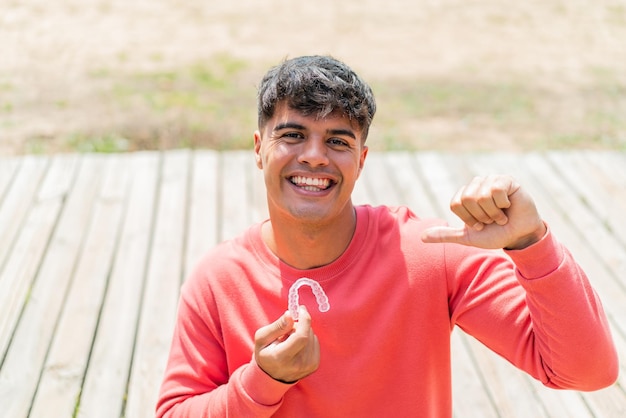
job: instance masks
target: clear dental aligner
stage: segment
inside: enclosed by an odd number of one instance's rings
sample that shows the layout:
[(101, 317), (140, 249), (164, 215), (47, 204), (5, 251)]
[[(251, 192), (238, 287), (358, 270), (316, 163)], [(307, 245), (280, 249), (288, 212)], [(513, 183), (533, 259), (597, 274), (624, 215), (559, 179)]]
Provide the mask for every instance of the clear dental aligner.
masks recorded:
[(330, 308), (329, 300), (320, 284), (314, 280), (304, 277), (302, 277), (295, 281), (289, 289), (288, 302), (288, 308), (294, 320), (298, 320), (299, 293), (298, 292), (299, 288), (305, 285), (309, 286), (312, 290), (317, 302), (319, 311), (324, 312), (328, 311)]

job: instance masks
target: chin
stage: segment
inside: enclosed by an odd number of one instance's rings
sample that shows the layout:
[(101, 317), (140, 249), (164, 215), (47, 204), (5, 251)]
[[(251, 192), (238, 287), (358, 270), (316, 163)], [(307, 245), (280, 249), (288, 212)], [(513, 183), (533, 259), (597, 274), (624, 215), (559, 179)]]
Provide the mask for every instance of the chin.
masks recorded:
[(289, 211), (293, 217), (301, 221), (311, 222), (315, 222), (317, 223), (323, 221), (328, 220), (330, 216), (327, 212), (313, 209), (305, 208), (293, 208)]

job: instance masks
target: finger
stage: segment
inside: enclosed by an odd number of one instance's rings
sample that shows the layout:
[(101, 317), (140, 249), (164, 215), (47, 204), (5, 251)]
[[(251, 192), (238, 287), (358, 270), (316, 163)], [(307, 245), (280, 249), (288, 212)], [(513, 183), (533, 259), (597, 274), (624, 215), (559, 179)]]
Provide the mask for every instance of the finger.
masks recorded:
[(510, 208), (511, 204), (510, 196), (516, 192), (519, 188), (519, 184), (510, 176), (494, 176), (489, 178), (490, 182), (487, 184), (487, 188), (485, 191), (485, 204), (484, 208), (486, 213), (499, 225), (503, 225), (508, 222), (508, 218), (504, 210)]
[(480, 231), (483, 226), (495, 223), (502, 225), (508, 223), (508, 218), (504, 210), (510, 207), (509, 193), (514, 192), (518, 187), (513, 179), (509, 176), (498, 176), (479, 177), (475, 177), (470, 183), (460, 190), (454, 198), (451, 204), (451, 208), (468, 226)]
[(474, 186), (471, 184), (460, 188), (450, 202), (450, 210), (468, 226), (480, 231), (489, 217), (485, 214), (476, 203), (471, 201), (468, 197), (474, 193)]
[(258, 329), (255, 334), (255, 344), (259, 349), (267, 346), (273, 342), (293, 332), (294, 321), (289, 311), (286, 311), (282, 316), (272, 323)]
[(509, 189), (496, 189), (493, 193), (492, 199), (494, 203), (494, 205), (501, 209), (506, 209), (510, 207), (511, 203), (509, 197)]
[(437, 226), (435, 227), (430, 227), (423, 231), (421, 238), (424, 243), (454, 243), (467, 245), (469, 242), (468, 228), (458, 228), (443, 226)]
[(312, 322), (310, 314), (303, 304), (298, 307), (299, 320), (294, 323), (294, 330), (283, 340), (284, 344), (275, 345), (273, 349), (275, 353), (290, 359), (297, 361), (302, 364), (306, 364), (318, 362), (319, 358), (319, 343), (316, 336), (313, 331), (311, 324)]
[(487, 211), (490, 206), (485, 204), (487, 203), (478, 201), (473, 198), (466, 198), (460, 206), (451, 207), (451, 210), (469, 227), (471, 227), (477, 230), (481, 230), (484, 226), (484, 225), (493, 223), (493, 219)]
[(309, 312), (305, 305), (298, 305), (298, 320), (295, 325), (296, 331), (301, 330), (306, 330), (311, 328), (312, 319)]
[(300, 362), (307, 374), (311, 373), (317, 369), (320, 359), (320, 347), (318, 339), (313, 330), (311, 325), (312, 321), (310, 314), (304, 305), (299, 306), (299, 320), (295, 325), (295, 332), (288, 337), (294, 349), (297, 349), (300, 357)]
[[(506, 214), (496, 200), (496, 196), (491, 189), (486, 189), (483, 194), (477, 197), (477, 204), (480, 208), (481, 214), (484, 214), (484, 217), (476, 217), (484, 224), (491, 224), (495, 222), (500, 225), (504, 225), (508, 220)], [(502, 201), (502, 194), (501, 191), (498, 195), (498, 200)], [(509, 201), (505, 194), (504, 195), (504, 200)]]
[(298, 307), (298, 321), (294, 325), (294, 331), (288, 338), (293, 346), (297, 348), (301, 348), (307, 345), (310, 340), (315, 337), (314, 333), (311, 325), (312, 321), (311, 317), (307, 309), (303, 304)]

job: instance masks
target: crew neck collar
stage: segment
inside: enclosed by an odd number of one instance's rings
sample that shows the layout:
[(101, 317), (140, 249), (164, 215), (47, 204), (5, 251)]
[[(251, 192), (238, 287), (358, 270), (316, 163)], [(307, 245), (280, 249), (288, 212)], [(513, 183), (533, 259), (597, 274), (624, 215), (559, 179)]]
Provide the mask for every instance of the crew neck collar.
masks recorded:
[(248, 236), (248, 240), (253, 250), (260, 262), (274, 274), (281, 276), (281, 278), (287, 281), (293, 282), (301, 277), (310, 277), (319, 282), (332, 279), (346, 270), (353, 263), (357, 260), (367, 240), (369, 221), (369, 206), (355, 206), (356, 220), (356, 227), (352, 238), (347, 248), (337, 259), (330, 263), (322, 266), (310, 269), (297, 269), (285, 263), (278, 258), (263, 241), (261, 231), (262, 225), (270, 220), (268, 220), (254, 225), (249, 231)]

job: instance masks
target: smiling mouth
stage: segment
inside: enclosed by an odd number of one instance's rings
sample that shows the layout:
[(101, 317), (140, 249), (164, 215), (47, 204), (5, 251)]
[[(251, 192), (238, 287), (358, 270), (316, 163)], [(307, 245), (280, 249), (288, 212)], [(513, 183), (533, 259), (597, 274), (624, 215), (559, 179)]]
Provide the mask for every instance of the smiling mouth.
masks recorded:
[(301, 176), (294, 176), (288, 179), (293, 184), (305, 190), (313, 192), (322, 191), (328, 189), (333, 183), (330, 179), (324, 178), (313, 178)]

